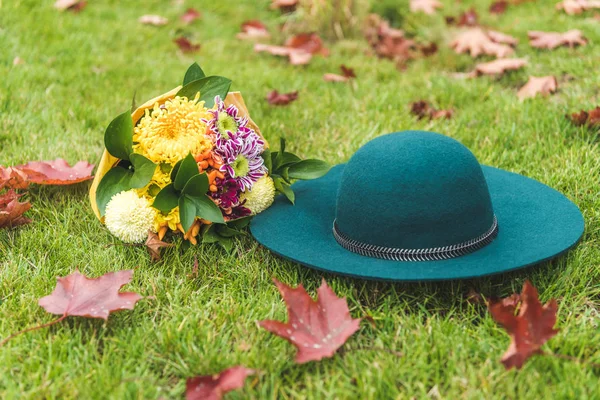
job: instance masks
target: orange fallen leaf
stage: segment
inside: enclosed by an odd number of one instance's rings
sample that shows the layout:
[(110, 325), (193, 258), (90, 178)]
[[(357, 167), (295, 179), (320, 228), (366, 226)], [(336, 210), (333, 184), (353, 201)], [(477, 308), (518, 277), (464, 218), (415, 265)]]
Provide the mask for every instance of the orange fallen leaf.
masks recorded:
[(528, 64), (525, 59), (499, 59), (490, 62), (477, 64), (474, 71), (471, 74), (471, 76), (489, 75), (500, 75), (508, 71), (513, 70), (517, 70), (522, 68)]
[(21, 202), (18, 200), (21, 196), (12, 189), (3, 194), (0, 194), (0, 229), (5, 228), (11, 228), (29, 223), (32, 221), (22, 215), (31, 208), (31, 204), (28, 202)]
[(341, 75), (332, 73), (328, 73), (324, 74), (323, 79), (327, 82), (346, 82), (351, 79), (354, 79), (356, 76), (354, 70), (343, 65), (341, 65), (340, 68), (342, 72), (342, 74)]
[(201, 45), (199, 44), (194, 44), (184, 37), (178, 37), (180, 38), (174, 39), (174, 43), (176, 43), (180, 50), (184, 53), (191, 53), (196, 52), (200, 49)]
[(574, 47), (580, 45), (584, 46), (587, 42), (581, 31), (575, 29), (563, 33), (553, 32), (529, 31), (528, 36), (530, 40), (530, 44), (532, 47), (544, 49), (553, 49), (560, 46), (565, 46)]
[(556, 4), (556, 10), (564, 10), (566, 14), (571, 15), (580, 14), (585, 11), (592, 9), (600, 9), (600, 1), (596, 0), (565, 0)]
[(472, 28), (458, 34), (456, 38), (451, 42), (450, 46), (459, 54), (464, 53), (468, 53), (474, 58), (483, 55), (491, 55), (499, 58), (503, 58), (509, 56), (514, 52), (512, 48), (506, 44), (516, 44), (516, 39), (502, 33), (493, 31), (486, 31), (480, 28)]
[(436, 10), (443, 7), (443, 5), (439, 1), (435, 0), (410, 0), (409, 7), (411, 12), (415, 13), (416, 12), (422, 12), (429, 15), (435, 14)]
[(287, 105), (294, 101), (298, 98), (298, 91), (287, 93), (280, 93), (276, 90), (272, 90), (274, 91), (269, 92), (266, 98), (270, 105), (279, 105), (277, 106)]
[(282, 46), (277, 46), (264, 44), (260, 43), (256, 43), (254, 47), (254, 52), (267, 52), (271, 54), (271, 55), (288, 57), (290, 64), (295, 65), (305, 65), (309, 63), (312, 58), (312, 54), (305, 51), (301, 50), (294, 49)]
[(185, 24), (189, 24), (196, 20), (197, 19), (201, 18), (202, 14), (200, 12), (193, 8), (188, 8), (184, 14), (180, 17), (181, 21), (185, 23)]
[(530, 282), (526, 280), (520, 297), (521, 303), (518, 315), (515, 315), (516, 305), (511, 302), (495, 301), (490, 301), (488, 308), (494, 320), (502, 326), (511, 337), (510, 345), (501, 360), (506, 369), (516, 368), (520, 369), (523, 365), (532, 355), (542, 353), (541, 346), (559, 332), (554, 328), (557, 318), (557, 302), (553, 299), (544, 305), (539, 300), (537, 291)]
[(157, 26), (162, 26), (167, 24), (168, 23), (168, 19), (159, 15), (143, 15), (137, 20), (142, 24)]
[(261, 21), (255, 20), (250, 20), (242, 23), (241, 26), (241, 32), (236, 35), (237, 38), (245, 40), (246, 39), (262, 39), (269, 38), (270, 35), (265, 25)]
[(518, 91), (517, 96), (522, 100), (526, 98), (534, 97), (539, 94), (546, 96), (556, 91), (558, 86), (556, 78), (553, 76), (548, 76), (540, 77), (530, 76), (528, 82)]

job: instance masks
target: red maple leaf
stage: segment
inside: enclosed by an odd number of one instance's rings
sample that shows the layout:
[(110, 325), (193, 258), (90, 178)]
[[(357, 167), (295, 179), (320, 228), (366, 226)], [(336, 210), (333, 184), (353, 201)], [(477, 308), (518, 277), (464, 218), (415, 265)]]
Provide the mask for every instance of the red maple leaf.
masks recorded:
[(72, 167), (63, 159), (59, 158), (53, 161), (36, 161), (30, 162), (24, 165), (14, 167), (19, 169), (25, 173), (29, 182), (48, 185), (69, 185), (92, 179), (94, 175), (91, 175), (94, 165), (84, 161), (79, 161)]
[(31, 208), (31, 204), (28, 202), (19, 202), (18, 198), (22, 196), (11, 190), (0, 195), (0, 228), (10, 228), (29, 223), (31, 220), (22, 216), (25, 212)]
[(49, 295), (39, 299), (38, 304), (50, 313), (60, 315), (61, 317), (48, 323), (33, 327), (27, 328), (11, 335), (0, 342), (0, 348), (13, 338), (21, 334), (51, 326), (60, 322), (69, 316), (79, 316), (91, 318), (100, 318), (106, 320), (111, 312), (127, 309), (133, 309), (138, 301), (144, 297), (134, 292), (120, 292), (120, 289), (131, 281), (133, 270), (126, 270), (108, 273), (97, 278), (88, 278), (75, 269), (75, 272), (65, 277), (58, 277), (56, 286), (53, 292)]
[(236, 366), (227, 369), (218, 374), (214, 375), (201, 376), (188, 379), (186, 385), (186, 400), (220, 400), (225, 393), (244, 387), (245, 380), (249, 375), (253, 375), (255, 371), (246, 368), (242, 366)]
[(511, 343), (501, 360), (507, 370), (516, 367), (520, 369), (527, 359), (533, 355), (542, 353), (541, 347), (544, 343), (557, 334), (558, 330), (553, 328), (556, 323), (557, 305), (556, 300), (552, 299), (543, 306), (539, 300), (537, 289), (527, 280), (520, 296), (521, 303), (518, 315), (515, 315), (517, 304), (512, 296), (508, 300), (504, 299), (490, 302), (488, 307), (493, 319), (501, 325), (511, 337)]
[(129, 283), (132, 278), (133, 270), (126, 270), (108, 273), (98, 278), (88, 278), (77, 271), (65, 277), (58, 277), (55, 289), (51, 294), (40, 299), (38, 304), (50, 313), (65, 316), (78, 316), (107, 319), (111, 312), (126, 309), (133, 309), (136, 302), (143, 298), (139, 294), (131, 292), (120, 292), (121, 287)]
[(292, 288), (274, 279), (277, 286), (287, 307), (288, 319), (287, 323), (271, 320), (260, 321), (259, 325), (274, 334), (283, 338), (297, 347), (296, 363), (303, 363), (320, 360), (325, 357), (331, 357), (347, 340), (353, 334), (359, 329), (361, 319), (351, 319), (346, 299), (337, 297), (323, 278), (321, 287), (317, 290), (318, 298), (315, 302), (307, 293), (302, 285)]
[(279, 93), (276, 89), (267, 94), (266, 99), (270, 105), (286, 105), (293, 101), (295, 101), (298, 97), (298, 91), (287, 93)]
[(201, 18), (202, 14), (200, 12), (193, 8), (188, 8), (184, 14), (180, 17), (181, 21), (185, 23), (185, 24), (189, 24), (195, 20)]
[(174, 39), (174, 41), (183, 53), (191, 53), (196, 52), (200, 49), (201, 45), (199, 44), (193, 44), (191, 41), (184, 37), (181, 37)]

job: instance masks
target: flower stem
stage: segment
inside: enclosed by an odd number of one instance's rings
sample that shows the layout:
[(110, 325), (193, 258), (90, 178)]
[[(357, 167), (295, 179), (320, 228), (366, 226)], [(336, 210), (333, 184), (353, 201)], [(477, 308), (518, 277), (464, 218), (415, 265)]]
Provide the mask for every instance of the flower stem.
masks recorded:
[(64, 315), (59, 318), (53, 321), (40, 325), (32, 327), (30, 327), (15, 333), (2, 340), (0, 343), (0, 347), (2, 347), (9, 341), (15, 337), (25, 333), (28, 332), (45, 328), (51, 326), (60, 322), (65, 319), (68, 315)]

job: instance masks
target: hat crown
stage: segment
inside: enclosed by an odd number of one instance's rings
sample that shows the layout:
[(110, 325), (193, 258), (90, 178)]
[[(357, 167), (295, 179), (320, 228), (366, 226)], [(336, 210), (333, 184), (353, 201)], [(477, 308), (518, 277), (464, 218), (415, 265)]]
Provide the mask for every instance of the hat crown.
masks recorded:
[(353, 240), (370, 245), (404, 249), (426, 249), (457, 245), (474, 239), (486, 233), (494, 222), (494, 214), (488, 187), (480, 165), (476, 158), (464, 145), (453, 139), (437, 133), (417, 131), (404, 131), (381, 136), (367, 143), (354, 154), (344, 169), (337, 197), (336, 224), (339, 231)]

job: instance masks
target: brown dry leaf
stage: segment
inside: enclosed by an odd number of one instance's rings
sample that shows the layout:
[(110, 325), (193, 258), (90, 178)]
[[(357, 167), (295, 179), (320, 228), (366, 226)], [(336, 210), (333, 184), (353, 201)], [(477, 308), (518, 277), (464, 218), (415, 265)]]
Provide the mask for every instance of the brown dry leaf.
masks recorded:
[(415, 102), (411, 103), (411, 114), (415, 115), (420, 120), (424, 118), (435, 119), (439, 119), (443, 118), (448, 119), (452, 118), (453, 114), (453, 110), (438, 110), (434, 108), (427, 102), (423, 100), (420, 100)]
[(22, 195), (17, 194), (13, 189), (3, 194), (0, 194), (0, 229), (5, 228), (11, 228), (29, 223), (32, 221), (22, 215), (31, 208), (31, 204), (28, 202), (19, 202), (18, 198)]
[(323, 43), (320, 37), (315, 33), (302, 33), (291, 37), (286, 41), (285, 46), (276, 46), (263, 44), (259, 43), (255, 44), (254, 49), (257, 52), (267, 52), (273, 55), (280, 56), (287, 56), (292, 65), (303, 65), (308, 64), (311, 60), (313, 55), (318, 54), (325, 56), (329, 56), (329, 50), (323, 46)]
[(178, 37), (180, 38), (174, 39), (174, 43), (176, 43), (180, 50), (184, 53), (191, 53), (196, 52), (200, 49), (201, 45), (199, 44), (194, 44), (184, 37)]
[(354, 70), (345, 66), (346, 65), (341, 65), (340, 68), (342, 73), (341, 75), (332, 73), (328, 73), (324, 74), (323, 79), (327, 82), (346, 82), (352, 79), (356, 78)]
[(565, 0), (556, 4), (556, 10), (563, 10), (569, 15), (581, 14), (583, 12), (587, 10), (594, 9), (600, 9), (600, 1), (596, 0)]
[(499, 58), (503, 58), (509, 56), (514, 52), (512, 48), (504, 43), (516, 43), (516, 39), (504, 34), (493, 31), (485, 31), (480, 28), (472, 28), (460, 33), (450, 45), (458, 54), (465, 53), (469, 53), (474, 59), (480, 55), (491, 55)]
[(364, 32), (365, 38), (377, 55), (382, 58), (387, 58), (395, 61), (399, 67), (403, 67), (407, 60), (414, 58), (412, 50), (415, 46), (415, 42), (405, 37), (403, 31), (390, 27), (389, 22), (375, 14), (371, 14), (368, 19)]
[(14, 66), (19, 65), (20, 65), (24, 64), (24, 60), (20, 57), (18, 56), (13, 59), (13, 64)]
[(427, 45), (422, 45), (422, 44), (418, 46), (419, 49), (423, 55), (423, 56), (428, 57), (438, 52), (438, 45), (434, 42), (432, 42)]
[(583, 110), (577, 113), (573, 113), (569, 116), (568, 114), (566, 118), (569, 118), (573, 124), (577, 126), (581, 126), (585, 125), (590, 128), (596, 128), (600, 127), (600, 106), (588, 111)]
[(193, 8), (188, 8), (184, 14), (180, 17), (181, 21), (185, 23), (185, 24), (189, 24), (196, 20), (197, 19), (199, 19), (203, 16), (200, 12)]
[(261, 21), (255, 20), (249, 20), (241, 24), (241, 32), (236, 35), (237, 38), (242, 40), (251, 39), (265, 39), (271, 37), (265, 25)]
[(314, 55), (318, 54), (327, 57), (329, 54), (329, 50), (323, 46), (323, 42), (317, 33), (301, 33), (288, 38), (285, 43), (285, 47), (306, 52)]
[(68, 10), (76, 13), (81, 11), (87, 6), (87, 1), (81, 0), (58, 0), (54, 3), (54, 7), (59, 10), (62, 11)]
[(503, 14), (506, 10), (508, 6), (508, 2), (505, 0), (498, 0), (500, 1), (496, 1), (490, 5), (489, 10), (490, 13), (495, 14)]
[(457, 26), (465, 26), (472, 27), (477, 26), (479, 25), (478, 20), (478, 15), (474, 8), (469, 9), (471, 10), (466, 11), (459, 16), (458, 19)]
[(548, 76), (540, 77), (530, 76), (528, 82), (518, 91), (517, 95), (521, 101), (522, 100), (534, 97), (539, 94), (546, 96), (556, 91), (558, 86), (556, 78), (553, 76)]
[(501, 59), (495, 60), (491, 62), (477, 64), (475, 69), (471, 75), (471, 76), (490, 75), (500, 75), (510, 70), (517, 70), (522, 68), (528, 64), (526, 59)]
[(254, 52), (267, 52), (273, 55), (278, 56), (284, 56), (288, 57), (289, 61), (292, 65), (305, 65), (309, 63), (312, 58), (312, 54), (302, 50), (298, 50), (282, 46), (266, 45), (268, 44), (257, 43), (254, 47)]
[(271, 5), (270, 6), (271, 9), (279, 9), (281, 12), (286, 13), (294, 12), (299, 2), (299, 0), (273, 0)]
[(576, 29), (574, 30), (570, 30), (564, 33), (552, 32), (530, 31), (528, 33), (530, 44), (532, 47), (544, 49), (553, 49), (560, 46), (565, 46), (574, 47), (580, 45), (584, 46), (587, 42), (581, 31)]
[(138, 20), (139, 23), (147, 25), (159, 26), (163, 26), (167, 24), (168, 23), (168, 19), (159, 15), (142, 15)]
[(5, 167), (0, 166), (0, 189), (6, 187), (14, 189), (27, 189), (29, 185), (29, 181), (28, 177), (26, 173), (17, 168), (11, 167), (3, 168)]
[(298, 91), (287, 93), (280, 93), (276, 90), (272, 90), (266, 97), (267, 100), (270, 105), (276, 105), (280, 106), (287, 105), (294, 101), (298, 98)]
[(147, 239), (145, 245), (153, 261), (159, 261), (161, 258), (161, 249), (166, 248), (173, 247), (173, 244), (164, 242), (159, 239), (157, 234), (149, 230)]
[(436, 0), (410, 0), (409, 8), (410, 6), (410, 11), (414, 13), (419, 11), (429, 15), (435, 14), (436, 9), (443, 7), (442, 3)]

